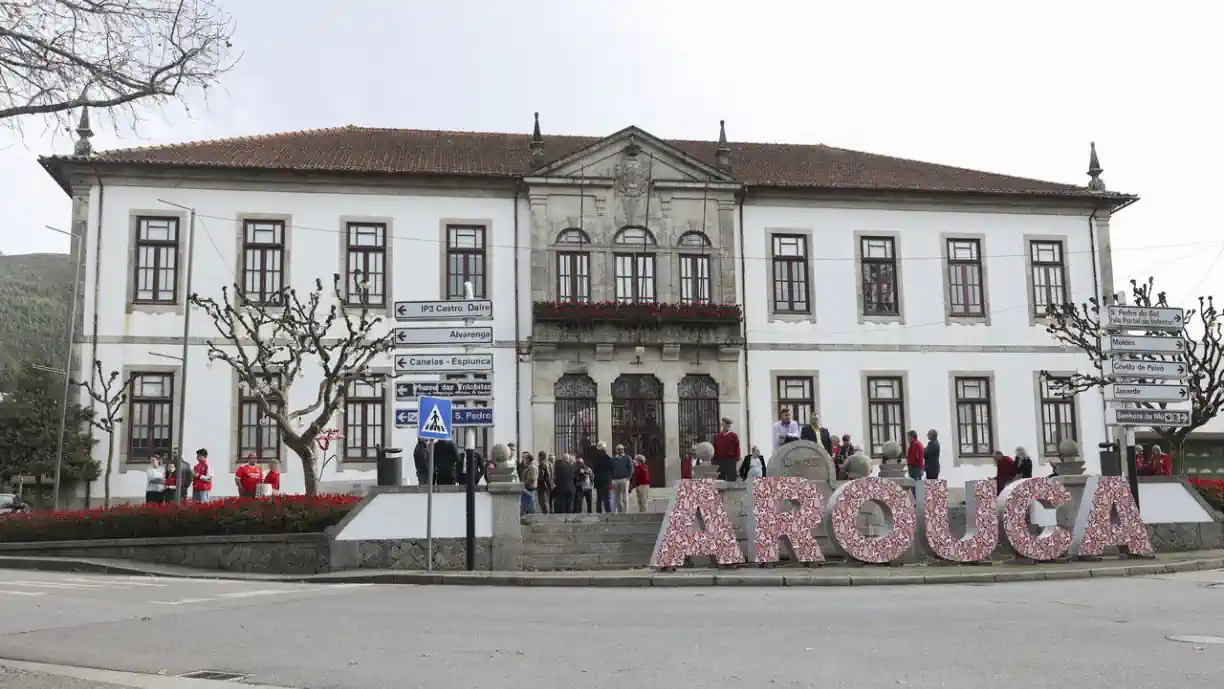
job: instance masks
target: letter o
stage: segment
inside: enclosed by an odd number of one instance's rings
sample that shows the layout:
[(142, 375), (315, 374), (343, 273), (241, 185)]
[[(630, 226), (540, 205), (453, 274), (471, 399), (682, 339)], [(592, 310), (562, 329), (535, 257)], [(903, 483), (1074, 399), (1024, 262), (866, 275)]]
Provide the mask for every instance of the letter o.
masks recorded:
[[(916, 509), (910, 494), (896, 482), (876, 477), (869, 477), (848, 482), (836, 489), (826, 507), (825, 521), (830, 524), (830, 535), (838, 546), (850, 557), (858, 561), (881, 564), (898, 560), (912, 547), (916, 532)], [(867, 502), (876, 502), (885, 509), (892, 521), (891, 533), (878, 537), (867, 537), (858, 528), (857, 517), (860, 510)]]

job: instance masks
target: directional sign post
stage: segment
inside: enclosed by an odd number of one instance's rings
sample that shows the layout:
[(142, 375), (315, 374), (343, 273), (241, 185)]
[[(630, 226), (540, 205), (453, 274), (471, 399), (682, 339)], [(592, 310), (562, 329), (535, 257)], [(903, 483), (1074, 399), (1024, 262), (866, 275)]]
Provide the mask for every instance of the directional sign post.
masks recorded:
[(1105, 385), (1105, 399), (1111, 401), (1142, 402), (1170, 402), (1187, 401), (1189, 397), (1189, 391), (1187, 386), (1181, 385), (1139, 384), (1119, 384)]
[(492, 398), (492, 381), (482, 380), (476, 381), (416, 382), (396, 382), (395, 387), (396, 399), (400, 401), (413, 401), (420, 397), (428, 396), (435, 397), (444, 397), (453, 400), (487, 400)]
[(438, 321), (461, 320), (492, 320), (493, 310), (492, 300), (472, 300), (463, 301), (451, 300), (427, 301), (402, 301), (394, 303), (394, 313), (397, 321)]
[(1140, 336), (1117, 334), (1110, 334), (1103, 340), (1103, 348), (1106, 352), (1133, 353), (1160, 355), (1182, 354), (1185, 350), (1185, 342), (1182, 338), (1151, 336)]
[(449, 327), (403, 327), (395, 329), (394, 338), (397, 346), (416, 348), (414, 347), (489, 345), (493, 344), (493, 328), (488, 326), (451, 326)]
[(1182, 380), (1187, 378), (1187, 368), (1185, 364), (1179, 361), (1155, 361), (1132, 359), (1108, 359), (1103, 362), (1103, 373), (1106, 377), (1123, 378)]
[(1106, 311), (1103, 326), (1108, 329), (1151, 330), (1179, 332), (1185, 327), (1184, 313), (1182, 309), (1176, 308), (1156, 308), (1114, 305), (1109, 305)]
[(400, 373), (428, 373), (453, 372), (492, 371), (494, 356), (490, 353), (448, 353), (412, 354), (399, 354), (394, 357), (395, 370)]
[(1106, 424), (1110, 426), (1146, 426), (1184, 427), (1191, 423), (1191, 410), (1131, 409), (1106, 409)]
[[(490, 427), (494, 425), (492, 408), (486, 407), (453, 407), (449, 422), (452, 434), (454, 427), (459, 426), (470, 427)], [(404, 408), (398, 408), (395, 414), (395, 427), (408, 428), (418, 427), (422, 415), (418, 409)], [(426, 437), (419, 433), (418, 437)]]

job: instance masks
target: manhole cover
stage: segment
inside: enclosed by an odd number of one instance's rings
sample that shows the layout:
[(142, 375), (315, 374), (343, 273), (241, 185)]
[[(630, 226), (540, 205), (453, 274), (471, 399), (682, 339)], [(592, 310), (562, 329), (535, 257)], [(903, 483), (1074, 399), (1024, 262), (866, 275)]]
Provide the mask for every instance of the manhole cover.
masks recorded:
[(1165, 637), (1170, 641), (1193, 644), (1206, 645), (1210, 644), (1215, 645), (1224, 645), (1224, 637), (1214, 636), (1192, 635), (1184, 635), (1180, 636), (1171, 636)]
[(208, 680), (221, 681), (235, 681), (243, 679), (249, 675), (220, 671), (204, 670), (185, 673), (178, 677), (184, 678)]

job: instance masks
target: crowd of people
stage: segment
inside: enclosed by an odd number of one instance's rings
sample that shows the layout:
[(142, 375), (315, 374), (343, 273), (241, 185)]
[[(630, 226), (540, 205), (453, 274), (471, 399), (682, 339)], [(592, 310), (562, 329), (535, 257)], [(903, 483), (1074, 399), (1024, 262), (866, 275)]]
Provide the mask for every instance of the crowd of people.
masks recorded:
[[(213, 487), (212, 470), (208, 461), (208, 449), (202, 448), (197, 451), (194, 465), (184, 458), (165, 459), (161, 453), (152, 454), (146, 474), (146, 502), (155, 503), (197, 501), (204, 502), (210, 500)], [(242, 497), (255, 497), (280, 494), (280, 463), (275, 460), (267, 461), (267, 469), (261, 466), (255, 453), (249, 453), (242, 464), (236, 469), (234, 478), (238, 495)]]

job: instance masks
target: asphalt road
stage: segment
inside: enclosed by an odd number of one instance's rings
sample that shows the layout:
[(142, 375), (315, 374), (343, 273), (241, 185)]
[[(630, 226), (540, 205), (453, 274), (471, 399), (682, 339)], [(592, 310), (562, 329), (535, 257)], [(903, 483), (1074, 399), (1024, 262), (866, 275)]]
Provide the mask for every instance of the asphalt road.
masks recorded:
[(0, 657), (173, 675), (204, 669), (247, 673), (251, 682), (287, 687), (352, 689), (493, 686), (505, 689), (594, 689), (631, 686), (724, 687), (733, 682), (762, 687), (885, 687), (964, 689), (1069, 685), (1082, 689), (1169, 687), (1218, 689), (1224, 643), (1175, 643), (1165, 637), (1183, 635), (1224, 637), (1224, 571), (1150, 577), (985, 585), (795, 588), (602, 589), (379, 586), (357, 587), (130, 578), (0, 571)]

